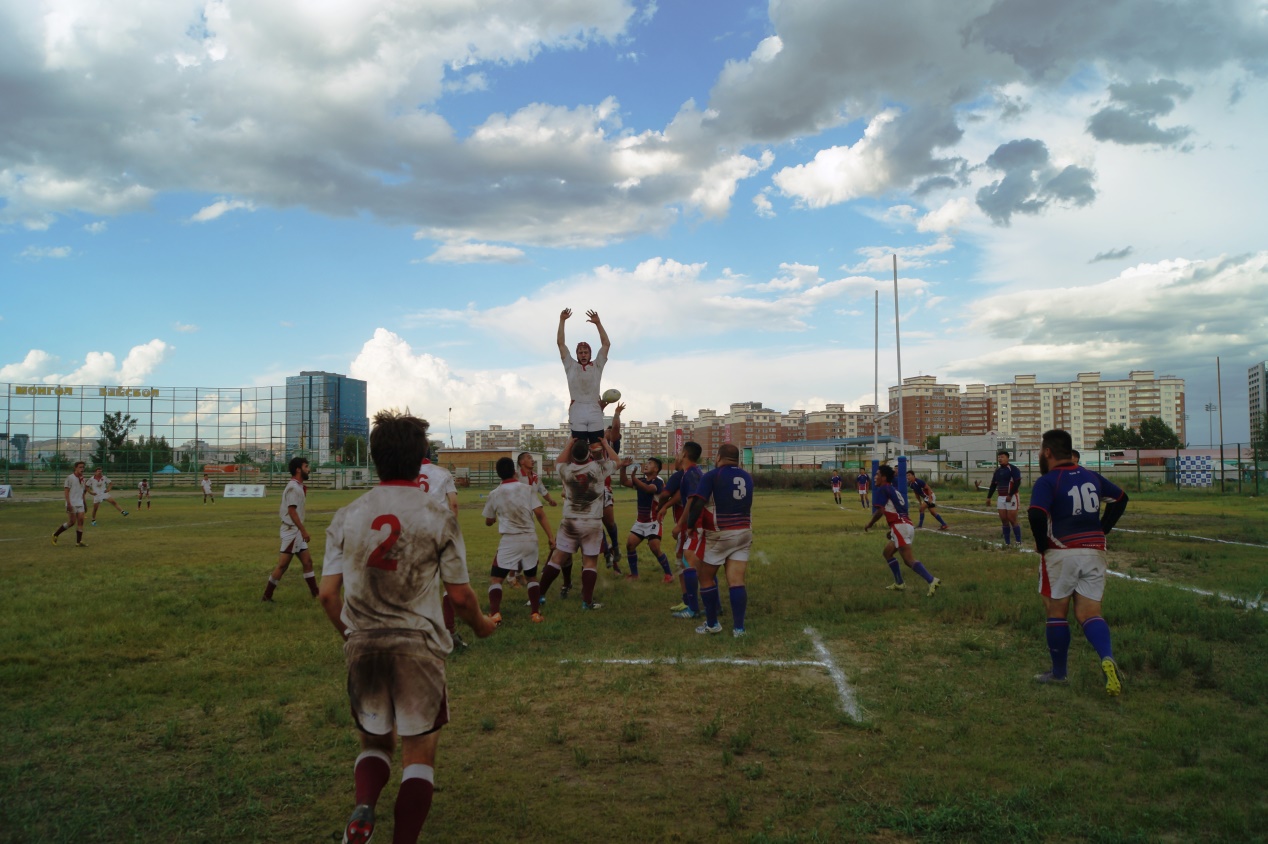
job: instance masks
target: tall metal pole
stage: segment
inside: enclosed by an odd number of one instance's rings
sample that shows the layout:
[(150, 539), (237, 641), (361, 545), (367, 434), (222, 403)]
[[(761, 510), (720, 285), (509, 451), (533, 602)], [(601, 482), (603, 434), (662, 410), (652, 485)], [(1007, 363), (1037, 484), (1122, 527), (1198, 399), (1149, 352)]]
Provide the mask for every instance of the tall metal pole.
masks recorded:
[(901, 351), (899, 317), (897, 258), (896, 253), (892, 255), (893, 263), (895, 314), (896, 347), (898, 390), (898, 416), (899, 424), (897, 453), (901, 455), (904, 443), (903, 384), (901, 372)]
[(1213, 442), (1213, 419), (1212, 415), (1216, 408), (1215, 403), (1206, 403), (1205, 409), (1208, 413), (1208, 448)]
[(1222, 409), (1223, 411), (1222, 392), (1222, 381), (1220, 373), (1220, 359), (1217, 355), (1217, 395), (1218, 413), (1220, 420), (1220, 464), (1221, 492), (1224, 491), (1225, 470), (1224, 465), (1224, 443), (1223, 422)]
[(451, 406), (448, 410), (449, 418), (448, 424), (449, 430), (449, 434), (451, 449), (455, 448), (454, 444), (452, 428), (452, 409)]
[(874, 437), (872, 458), (877, 459), (879, 455), (879, 378), (879, 290), (875, 290), (874, 295), (874, 335), (874, 408), (873, 429)]

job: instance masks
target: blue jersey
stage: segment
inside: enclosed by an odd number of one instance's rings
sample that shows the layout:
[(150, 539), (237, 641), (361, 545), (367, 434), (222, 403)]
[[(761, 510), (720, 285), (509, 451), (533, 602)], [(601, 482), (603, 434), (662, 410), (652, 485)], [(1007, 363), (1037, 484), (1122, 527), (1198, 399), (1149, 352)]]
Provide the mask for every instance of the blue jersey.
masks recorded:
[(880, 510), (884, 513), (888, 525), (901, 524), (911, 524), (908, 512), (907, 502), (897, 486), (887, 483), (881, 483), (875, 488), (873, 496), (873, 511)]
[(860, 472), (856, 480), (857, 489), (861, 492), (866, 490), (869, 485), (869, 480), (866, 474)]
[[(684, 474), (683, 470), (675, 470), (665, 484), (664, 491), (668, 493), (671, 499), (675, 493), (681, 493), (681, 486)], [(683, 505), (681, 497), (679, 503), (674, 505), (673, 511), (676, 519), (681, 513)]]
[(1105, 548), (1105, 535), (1101, 527), (1099, 510), (1102, 502), (1117, 501), (1124, 494), (1121, 489), (1097, 473), (1073, 464), (1054, 469), (1037, 480), (1033, 488), (1029, 508), (1042, 511), (1047, 515), (1050, 546), (1056, 548)]
[(834, 473), (830, 479), (831, 486), (835, 489), (839, 489), (842, 483), (842, 480), (839, 474)]
[(1020, 469), (1010, 463), (1006, 466), (998, 466), (992, 477), (991, 488), (997, 490), (999, 495), (1006, 497), (1016, 493), (1020, 488), (1022, 479)]
[(738, 466), (726, 465), (718, 467), (703, 475), (692, 497), (702, 498), (713, 509), (717, 530), (742, 530), (751, 528), (751, 512), (753, 489), (753, 480), (750, 474)]
[(930, 491), (926, 482), (918, 478), (914, 478), (909, 483), (909, 488), (921, 499), (928, 500), (930, 495)]
[(649, 480), (645, 478), (639, 479), (645, 484), (653, 487), (654, 492), (648, 492), (636, 486), (637, 500), (636, 510), (637, 514), (636, 521), (643, 523), (648, 523), (652, 521), (652, 508), (655, 497), (665, 488), (665, 482), (658, 477)]

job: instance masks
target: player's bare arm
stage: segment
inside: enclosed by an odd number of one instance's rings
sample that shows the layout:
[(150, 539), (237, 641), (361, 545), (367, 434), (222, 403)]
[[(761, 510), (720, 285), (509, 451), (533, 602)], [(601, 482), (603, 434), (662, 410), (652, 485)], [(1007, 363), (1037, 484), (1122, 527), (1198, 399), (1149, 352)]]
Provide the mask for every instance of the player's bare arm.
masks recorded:
[(628, 467), (634, 462), (629, 458), (622, 458), (618, 463), (618, 467), (620, 471), (619, 477), (619, 481), (622, 486), (630, 487), (634, 487), (634, 477), (628, 474)]
[(553, 552), (555, 546), (555, 541), (553, 531), (548, 521), (545, 516), (543, 508), (539, 507), (534, 508), (534, 515), (545, 533), (548, 540), (549, 546)]
[[(601, 345), (601, 351), (606, 354), (610, 348), (610, 341), (607, 333), (600, 320), (598, 313), (594, 309), (587, 312), (588, 321), (596, 326), (599, 334)], [(562, 321), (561, 323), (561, 333), (562, 331)]]
[(567, 347), (565, 339), (565, 322), (572, 314), (571, 309), (565, 308), (561, 313), (557, 333), (557, 344), (562, 358), (568, 358), (570, 354)]
[(343, 638), (347, 639), (348, 631), (342, 620), (343, 603), (341, 593), (343, 578), (342, 574), (335, 574), (322, 576), (319, 588), (318, 599), (328, 619)]
[(883, 510), (876, 508), (871, 519), (864, 528), (864, 532), (866, 532), (879, 521), (883, 514)]
[(311, 538), (298, 513), (297, 505), (289, 505), (288, 512), (290, 517), (295, 527), (299, 529), (302, 538), (305, 542), (309, 542)]
[(496, 628), (495, 623), (481, 611), (477, 597), (468, 583), (457, 584), (444, 583), (445, 590), (452, 604), (456, 616), (469, 625), (477, 637), (486, 638), (491, 635)]
[(557, 465), (563, 465), (571, 462), (571, 453), (577, 441), (577, 438), (570, 438), (568, 442), (558, 455), (555, 461)]

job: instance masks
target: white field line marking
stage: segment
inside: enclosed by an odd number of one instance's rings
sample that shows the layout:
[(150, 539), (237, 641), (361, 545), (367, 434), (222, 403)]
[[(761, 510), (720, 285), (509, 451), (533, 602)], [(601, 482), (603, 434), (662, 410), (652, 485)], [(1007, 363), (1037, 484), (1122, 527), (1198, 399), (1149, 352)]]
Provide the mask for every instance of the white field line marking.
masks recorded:
[[(1191, 540), (1264, 549), (1268, 549), (1268, 545), (1263, 544), (1226, 540), (1198, 535), (1180, 533), (1169, 531), (1150, 531), (1124, 528), (1115, 526), (1114, 530), (1129, 533)], [(945, 505), (938, 505), (940, 508), (984, 515), (996, 515), (996, 511), (982, 511), (968, 508), (956, 507)]]
[[(246, 517), (239, 519), (186, 523), (180, 523), (165, 525), (128, 528), (132, 531), (144, 531), (163, 530), (201, 526), (229, 524), (250, 521), (252, 517)], [(32, 541), (46, 539), (46, 535), (36, 537), (0, 538), (0, 542), (9, 542)]]
[[(1232, 603), (1252, 609), (1260, 609), (1268, 611), (1268, 606), (1262, 602), (1262, 593), (1254, 599), (1246, 599), (1224, 593), (1180, 585), (1163, 580), (1154, 580), (1124, 573), (1106, 568), (1106, 574), (1136, 582), (1154, 585), (1159, 585), (1178, 589), (1202, 596), (1215, 596)], [(1005, 547), (1002, 543), (974, 537), (970, 537), (945, 531), (923, 528), (923, 531), (981, 542), (998, 547)], [(1038, 553), (1032, 548), (1022, 546), (1019, 550), (1024, 553)]]
[[(584, 664), (630, 665), (651, 665), (655, 664), (672, 665), (709, 665), (713, 664), (760, 667), (819, 667), (825, 669), (836, 687), (842, 710), (857, 722), (861, 722), (863, 717), (855, 695), (844, 673), (839, 667), (815, 630), (808, 627), (803, 630), (810, 637), (819, 660), (778, 660), (735, 658), (680, 658), (674, 657), (652, 658), (622, 658), (575, 660)], [(568, 663), (574, 660), (563, 659), (560, 663)]]

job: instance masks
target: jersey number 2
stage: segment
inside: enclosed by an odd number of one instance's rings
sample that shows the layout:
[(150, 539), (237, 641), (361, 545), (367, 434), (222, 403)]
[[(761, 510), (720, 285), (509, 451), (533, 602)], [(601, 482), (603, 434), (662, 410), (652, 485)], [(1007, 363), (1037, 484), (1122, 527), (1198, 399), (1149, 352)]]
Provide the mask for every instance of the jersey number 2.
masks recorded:
[(372, 551), (366, 566), (391, 571), (397, 570), (397, 561), (387, 556), (389, 551), (400, 538), (401, 530), (401, 523), (395, 515), (385, 514), (376, 517), (370, 528), (376, 532), (385, 526), (390, 528), (389, 536)]

